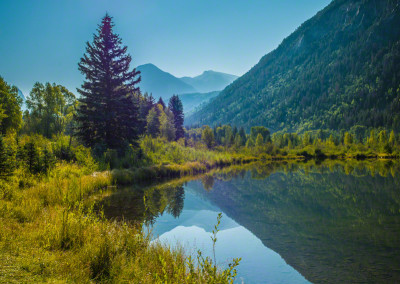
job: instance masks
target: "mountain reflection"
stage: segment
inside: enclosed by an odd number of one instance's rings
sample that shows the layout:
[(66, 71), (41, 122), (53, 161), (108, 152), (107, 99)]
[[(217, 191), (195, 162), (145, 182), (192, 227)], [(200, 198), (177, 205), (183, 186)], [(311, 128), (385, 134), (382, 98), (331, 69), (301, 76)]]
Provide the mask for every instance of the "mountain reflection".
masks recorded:
[[(158, 217), (167, 213), (177, 218), (185, 207), (195, 211), (196, 207), (209, 210), (221, 210), (235, 222), (250, 231), (267, 247), (281, 255), (286, 262), (302, 274), (308, 281), (320, 283), (360, 282), (400, 282), (400, 191), (399, 164), (391, 162), (333, 162), (329, 161), (321, 164), (296, 162), (292, 163), (279, 163), (263, 165), (255, 164), (244, 167), (234, 167), (225, 169), (189, 182), (185, 185), (181, 183), (166, 184), (140, 189), (124, 189), (103, 200), (105, 215), (110, 218), (123, 218), (139, 222), (154, 223)], [(196, 201), (185, 200), (185, 190), (199, 197)], [(169, 220), (171, 227), (165, 228), (162, 233), (172, 229), (175, 225)], [(198, 200), (205, 200), (203, 204)]]

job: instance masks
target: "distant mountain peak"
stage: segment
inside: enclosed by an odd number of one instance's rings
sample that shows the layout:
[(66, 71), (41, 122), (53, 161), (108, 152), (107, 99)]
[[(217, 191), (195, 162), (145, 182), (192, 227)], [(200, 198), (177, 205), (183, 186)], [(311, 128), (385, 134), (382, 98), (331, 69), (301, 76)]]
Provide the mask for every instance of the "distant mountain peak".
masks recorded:
[(231, 83), (239, 77), (237, 76), (212, 70), (206, 70), (200, 75), (193, 77), (183, 77), (180, 79), (191, 85), (201, 93), (206, 93), (214, 91), (218, 91), (222, 90)]
[(141, 65), (135, 68), (141, 72), (141, 81), (139, 85), (142, 91), (145, 92), (152, 93), (155, 98), (161, 97), (167, 101), (171, 96), (175, 94), (186, 93), (192, 93), (197, 92), (195, 88), (169, 73), (162, 70), (153, 64), (147, 63), (148, 64)]
[(209, 70), (204, 71), (202, 74), (194, 77), (186, 77), (178, 78), (171, 74), (163, 70), (151, 63), (147, 63), (137, 67), (137, 70), (141, 71), (142, 80), (140, 83), (140, 87), (143, 93), (144, 92), (152, 93), (154, 97), (162, 97), (167, 100), (174, 94), (203, 93), (208, 93), (222, 90), (223, 89), (237, 78), (237, 76), (225, 73)]

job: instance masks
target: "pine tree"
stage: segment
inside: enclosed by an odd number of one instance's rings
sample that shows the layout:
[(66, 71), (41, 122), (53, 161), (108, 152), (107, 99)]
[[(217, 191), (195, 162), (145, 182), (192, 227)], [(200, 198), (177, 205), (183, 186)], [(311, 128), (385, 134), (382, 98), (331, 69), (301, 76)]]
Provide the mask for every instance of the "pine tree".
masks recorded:
[(15, 158), (11, 155), (10, 151), (7, 147), (5, 142), (3, 138), (4, 137), (0, 135), (0, 177), (1, 179), (5, 179), (10, 176), (11, 176), (14, 169), (15, 163)]
[(166, 108), (166, 106), (162, 98), (163, 97), (160, 97), (158, 102), (156, 103), (159, 104), (163, 107), (163, 110), (167, 109)]
[(133, 94), (141, 92), (137, 86), (141, 79), (135, 68), (130, 72), (131, 55), (126, 54), (128, 48), (122, 45), (122, 41), (118, 35), (113, 32), (114, 25), (110, 16), (106, 15), (103, 19), (97, 30), (98, 33), (94, 35), (93, 43), (87, 43), (86, 52), (79, 62), (79, 69), (86, 78), (82, 86), (78, 91), (81, 95), (77, 118), (79, 125), (77, 128), (77, 134), (86, 145), (91, 146), (97, 143), (104, 144), (109, 148), (118, 148), (122, 146), (126, 143), (131, 143), (135, 144), (139, 130), (138, 105), (137, 97)]
[(183, 124), (184, 120), (183, 107), (182, 103), (178, 96), (179, 95), (174, 95), (170, 98), (169, 102), (168, 107), (172, 112), (174, 115), (174, 121), (176, 133), (176, 140), (180, 140), (179, 139), (184, 137), (184, 133)]
[(40, 170), (40, 156), (38, 148), (35, 141), (34, 142), (33, 140), (26, 143), (23, 148), (23, 155), (24, 155), (23, 159), (25, 163), (25, 164), (28, 168), (29, 172), (34, 173), (38, 173)]

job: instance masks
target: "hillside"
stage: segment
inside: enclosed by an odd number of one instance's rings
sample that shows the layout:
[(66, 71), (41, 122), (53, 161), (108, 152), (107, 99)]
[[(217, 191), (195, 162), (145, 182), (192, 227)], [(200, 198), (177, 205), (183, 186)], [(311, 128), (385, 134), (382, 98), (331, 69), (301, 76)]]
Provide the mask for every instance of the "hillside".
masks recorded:
[(142, 80), (140, 83), (140, 87), (143, 93), (144, 92), (152, 93), (155, 98), (163, 97), (163, 99), (167, 100), (174, 94), (189, 93), (193, 93), (197, 91), (190, 85), (177, 78), (171, 74), (161, 70), (156, 66), (152, 64), (146, 64), (136, 67), (141, 73)]
[(180, 94), (179, 96), (182, 102), (185, 114), (192, 112), (198, 106), (209, 101), (212, 98), (216, 97), (220, 92), (218, 91), (212, 91), (214, 92), (202, 93), (196, 93)]
[(220, 72), (216, 72), (211, 70), (205, 71), (200, 75), (195, 77), (185, 77), (179, 78), (184, 82), (194, 87), (198, 92), (205, 93), (222, 90), (231, 83), (239, 77), (237, 76)]
[(186, 125), (197, 123), (214, 125), (218, 123), (230, 123), (248, 128), (254, 125), (263, 125), (274, 131), (280, 130), (301, 131), (309, 129), (349, 129), (356, 124), (368, 127), (387, 127), (400, 131), (400, 0), (336, 0), (303, 24), (280, 44), (278, 48), (265, 56), (249, 71), (226, 88), (214, 100), (186, 119)]

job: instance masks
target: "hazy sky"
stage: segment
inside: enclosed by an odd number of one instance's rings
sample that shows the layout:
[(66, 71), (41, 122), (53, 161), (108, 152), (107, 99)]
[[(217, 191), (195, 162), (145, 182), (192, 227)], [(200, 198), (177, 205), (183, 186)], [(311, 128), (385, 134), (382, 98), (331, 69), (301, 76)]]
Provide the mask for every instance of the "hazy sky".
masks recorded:
[(35, 81), (54, 82), (64, 85), (72, 91), (81, 84), (83, 77), (77, 69), (77, 63), (85, 51), (85, 43), (92, 40), (94, 31), (107, 11), (114, 18), (115, 30), (122, 38), (133, 58), (133, 66), (152, 63), (178, 77), (199, 75), (205, 70), (214, 70), (238, 75), (242, 75), (258, 62), (261, 57), (278, 46), (280, 42), (298, 27), (302, 23), (330, 3), (330, 0), (234, 0), (94, 0), (0, 0), (0, 74), (7, 82), (17, 85), (27, 96)]

